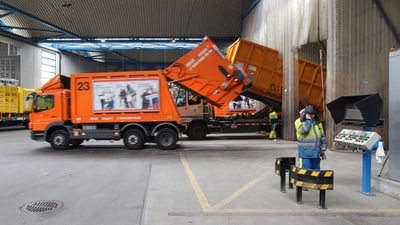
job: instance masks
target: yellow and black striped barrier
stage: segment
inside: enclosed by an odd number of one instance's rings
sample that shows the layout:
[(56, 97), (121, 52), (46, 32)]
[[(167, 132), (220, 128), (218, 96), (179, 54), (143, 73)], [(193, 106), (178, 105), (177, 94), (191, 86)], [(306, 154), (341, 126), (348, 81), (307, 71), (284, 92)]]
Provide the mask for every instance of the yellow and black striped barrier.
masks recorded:
[(291, 167), (290, 176), (291, 176), (290, 183), (296, 185), (296, 201), (300, 203), (302, 202), (302, 192), (303, 188), (307, 188), (311, 189), (320, 190), (319, 201), (319, 207), (325, 209), (325, 190), (333, 190), (334, 174), (334, 170), (318, 170), (304, 169), (293, 166)]
[[(282, 157), (280, 158), (276, 158), (275, 163), (275, 174), (279, 176), (280, 176), (280, 188), (281, 192), (285, 193), (286, 191), (285, 187), (286, 185), (286, 172), (289, 172), (292, 166), (295, 165), (296, 161), (296, 158), (294, 157)], [(290, 173), (289, 173), (289, 188), (292, 189), (294, 184), (290, 183), (290, 181), (291, 178)]]

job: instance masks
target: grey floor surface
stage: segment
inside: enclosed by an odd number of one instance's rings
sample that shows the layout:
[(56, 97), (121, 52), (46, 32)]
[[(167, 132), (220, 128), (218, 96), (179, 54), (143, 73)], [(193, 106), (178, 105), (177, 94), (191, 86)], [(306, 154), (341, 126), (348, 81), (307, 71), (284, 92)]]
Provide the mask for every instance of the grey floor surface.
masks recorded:
[(326, 191), (326, 210), (318, 207), (319, 191), (311, 190), (303, 193), (302, 204), (296, 203), (296, 190), (287, 188), (286, 193), (280, 192), (280, 179), (275, 173), (275, 159), (281, 157), (296, 157), (297, 142), (281, 140), (275, 142), (267, 140), (266, 136), (261, 134), (212, 135), (205, 141), (190, 141), (184, 138), (180, 141), (177, 151), (162, 151), (149, 144), (142, 151), (130, 151), (125, 149), (121, 142), (93, 141), (86, 142), (79, 148), (66, 151), (53, 151), (47, 143), (31, 141), (29, 137), (29, 129), (0, 129), (0, 225), (7, 225), (132, 225), (150, 225), (211, 224), (215, 225), (286, 224), (330, 225), (343, 224), (356, 225), (383, 224), (400, 224), (400, 200), (384, 192), (400, 193), (398, 183), (381, 188), (380, 182), (388, 182), (385, 176), (387, 169), (383, 169), (381, 178), (377, 176), (383, 166), (372, 159), (372, 192), (367, 195), (360, 192), (362, 188), (362, 153), (350, 151), (329, 151), (321, 169), (334, 171), (334, 190)]

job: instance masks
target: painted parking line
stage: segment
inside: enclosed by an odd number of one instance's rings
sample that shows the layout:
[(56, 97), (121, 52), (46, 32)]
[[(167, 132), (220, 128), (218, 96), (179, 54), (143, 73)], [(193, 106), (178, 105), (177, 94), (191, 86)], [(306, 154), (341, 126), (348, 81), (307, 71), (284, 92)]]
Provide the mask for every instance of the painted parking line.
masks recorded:
[(195, 193), (203, 211), (210, 211), (211, 208), (207, 198), (206, 197), (200, 186), (191, 169), (187, 161), (182, 152), (179, 152), (178, 154), (180, 158), (181, 162), (188, 177), (193, 189), (195, 192)]
[(393, 214), (397, 216), (400, 214), (400, 209), (331, 209), (327, 210), (315, 209), (303, 209), (299, 210), (293, 209), (224, 209), (224, 207), (236, 199), (268, 176), (272, 174), (273, 170), (269, 170), (247, 183), (236, 191), (229, 195), (219, 202), (212, 206), (210, 204), (205, 194), (201, 188), (183, 152), (178, 152), (179, 157), (193, 189), (199, 202), (203, 212), (170, 212), (169, 215), (174, 216), (202, 215), (209, 216), (238, 215), (236, 216), (253, 215), (257, 215), (261, 216), (265, 215), (286, 216), (291, 216), (318, 215), (327, 214), (331, 215), (348, 214), (356, 215), (360, 214), (366, 216), (375, 216), (385, 214)]
[(231, 194), (219, 202), (212, 206), (210, 204), (206, 196), (200, 186), (185, 157), (184, 153), (178, 152), (182, 164), (191, 184), (193, 189), (200, 204), (203, 210), (207, 212), (212, 212), (218, 210), (222, 208), (233, 201), (241, 195), (250, 189), (262, 180), (267, 176), (272, 174), (273, 171), (270, 169), (241, 187), (236, 191)]
[(400, 217), (400, 209), (331, 209), (327, 210), (315, 209), (291, 209), (283, 208), (281, 209), (221, 209), (213, 211), (197, 212), (183, 212), (175, 211), (167, 213), (170, 216), (282, 216), (286, 217), (289, 216), (293, 217), (297, 216), (301, 217), (306, 216), (324, 216), (322, 215), (331, 216), (341, 216), (346, 215), (351, 216), (374, 217), (392, 217)]
[(250, 189), (262, 180), (267, 176), (272, 174), (272, 170), (270, 168), (269, 170), (263, 173), (263, 174), (244, 185), (241, 188), (234, 192), (230, 195), (213, 206), (212, 207), (213, 210), (218, 210), (222, 208), (233, 201), (241, 195)]

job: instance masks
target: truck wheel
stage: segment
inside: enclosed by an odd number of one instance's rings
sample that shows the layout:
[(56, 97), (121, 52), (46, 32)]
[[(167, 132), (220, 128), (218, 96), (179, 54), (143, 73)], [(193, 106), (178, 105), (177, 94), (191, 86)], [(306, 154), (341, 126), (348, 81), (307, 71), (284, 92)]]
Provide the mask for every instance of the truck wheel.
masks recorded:
[(195, 123), (190, 126), (188, 130), (188, 137), (191, 139), (197, 140), (201, 140), (205, 138), (207, 134), (206, 128), (204, 124), (199, 123)]
[(62, 130), (58, 130), (53, 132), (50, 138), (50, 143), (52, 147), (56, 150), (64, 150), (68, 149), (70, 144), (70, 140), (66, 131)]
[(142, 132), (136, 129), (130, 129), (132, 130), (128, 130), (123, 136), (123, 140), (125, 145), (128, 149), (134, 150), (138, 150), (143, 148), (144, 144), (144, 136)]
[(172, 129), (168, 128), (163, 128), (159, 130), (155, 138), (155, 141), (158, 147), (163, 150), (167, 150), (174, 149), (176, 148), (176, 144), (178, 140), (178, 136), (176, 132)]

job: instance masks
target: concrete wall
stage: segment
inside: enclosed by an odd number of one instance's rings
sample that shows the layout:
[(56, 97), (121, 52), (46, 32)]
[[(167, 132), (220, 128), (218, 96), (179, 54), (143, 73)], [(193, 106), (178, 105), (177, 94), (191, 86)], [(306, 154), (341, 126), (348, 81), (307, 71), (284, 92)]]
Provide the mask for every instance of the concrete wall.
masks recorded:
[(72, 54), (64, 53), (37, 46), (20, 41), (8, 38), (9, 37), (0, 36), (0, 42), (3, 42), (15, 45), (20, 47), (20, 82), (21, 86), (28, 88), (37, 88), (41, 86), (41, 54), (42, 50), (50, 51), (57, 53), (57, 64), (56, 72), (67, 76), (73, 73), (96, 72), (107, 71), (107, 67), (105, 65)]
[[(319, 18), (319, 25), (323, 32), (318, 34), (325, 34), (325, 21), (327, 21), (327, 29), (328, 37), (325, 43), (327, 50), (326, 55), (327, 75), (326, 102), (330, 102), (341, 96), (379, 93), (383, 100), (382, 118), (388, 123), (388, 68), (389, 48), (393, 46), (400, 47), (400, 43), (397, 43), (393, 32), (377, 6), (377, 2), (382, 4), (383, 9), (390, 19), (398, 34), (400, 30), (400, 15), (398, 11), (400, 7), (400, 1), (392, 0), (367, 1), (363, 0), (317, 0), (313, 1), (269, 0), (261, 0), (258, 4), (244, 20), (243, 37), (278, 50), (281, 52), (286, 63), (284, 68), (285, 74), (284, 82), (288, 95), (283, 96), (283, 120), (292, 121), (291, 115), (297, 114), (296, 107), (292, 107), (296, 102), (296, 92), (295, 88), (296, 80), (289, 78), (297, 71), (289, 69), (292, 62), (291, 58), (299, 56), (315, 60), (319, 57), (317, 51), (318, 46), (306, 45), (295, 38), (298, 37), (293, 30), (304, 28), (306, 17), (311, 15), (313, 21)], [(333, 137), (344, 127), (334, 124), (329, 112), (326, 108), (326, 127), (328, 138), (332, 143)], [(387, 142), (388, 131), (387, 126), (375, 129), (383, 138)], [(307, 10), (308, 6), (300, 5), (307, 3), (319, 10), (317, 14), (313, 14), (314, 10)], [(284, 124), (285, 132), (287, 135), (291, 128), (291, 124)], [(297, 46), (293, 44), (301, 42), (302, 46)], [(287, 138), (292, 139), (292, 134), (288, 134)], [(321, 13), (327, 11), (327, 17)], [(325, 40), (323, 35), (318, 40)], [(292, 9), (291, 13), (287, 13), (288, 9)], [(310, 32), (314, 30), (309, 26), (305, 26), (310, 28)], [(305, 46), (311, 49), (301, 49)], [(295, 26), (292, 30), (288, 28)], [(317, 17), (312, 15), (321, 15)]]
[(61, 54), (61, 73), (64, 75), (69, 75), (75, 73), (96, 72), (102, 72), (107, 71), (107, 67), (104, 65), (98, 62), (94, 62), (84, 58), (85, 57), (78, 57), (78, 56), (66, 53)]
[[(277, 50), (281, 53), (284, 62), (283, 69), (283, 74), (282, 109), (281, 116), (283, 120), (283, 127), (282, 138), (289, 140), (296, 140), (296, 134), (293, 123), (297, 118), (299, 110), (298, 87), (298, 66), (297, 62), (299, 49), (304, 45), (311, 42), (316, 42), (326, 40), (327, 36), (327, 0), (294, 1), (290, 0), (261, 0), (251, 12), (243, 21), (243, 25), (242, 38), (264, 45)], [(317, 50), (317, 57), (312, 58), (319, 58), (319, 54)]]
[[(373, 1), (357, 0), (348, 1), (346, 0), (329, 1), (330, 16), (329, 20), (328, 57), (327, 68), (328, 66), (327, 89), (327, 102), (335, 99), (341, 96), (362, 94), (379, 93), (383, 100), (382, 118), (388, 123), (388, 63), (390, 47), (398, 45), (397, 44), (393, 34)], [(400, 14), (396, 13), (400, 8), (400, 1), (388, 0), (381, 2), (392, 21), (399, 24), (394, 24), (400, 31)], [(335, 125), (330, 117), (328, 117), (327, 124), (327, 131), (328, 137), (331, 137), (345, 127), (339, 125)], [(388, 127), (386, 123), (385, 128), (373, 129), (383, 137), (385, 143), (388, 141)]]
[(40, 86), (40, 55), (41, 53), (40, 48), (36, 48), (26, 43), (15, 40), (2, 36), (0, 36), (0, 41), (6, 43), (12, 44), (20, 47), (20, 85), (21, 85), (27, 88), (34, 88)]

